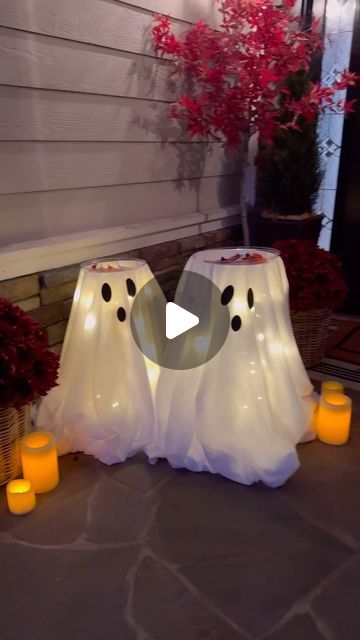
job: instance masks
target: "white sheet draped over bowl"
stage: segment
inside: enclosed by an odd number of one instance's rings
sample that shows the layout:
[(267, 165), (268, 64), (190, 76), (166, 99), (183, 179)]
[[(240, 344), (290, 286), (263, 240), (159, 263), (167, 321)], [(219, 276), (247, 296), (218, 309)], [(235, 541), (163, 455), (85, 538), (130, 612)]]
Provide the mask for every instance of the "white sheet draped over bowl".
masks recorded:
[[(157, 435), (147, 448), (150, 459), (167, 458), (173, 467), (184, 467), (194, 471), (208, 471), (221, 474), (233, 480), (247, 484), (261, 480), (271, 487), (282, 485), (298, 467), (298, 459), (295, 446), (308, 430), (312, 413), (312, 386), (304, 367), (293, 335), (288, 306), (288, 281), (281, 257), (262, 251), (269, 259), (267, 263), (246, 265), (213, 264), (206, 261), (234, 254), (238, 249), (213, 249), (194, 254), (187, 262), (174, 302), (182, 306), (181, 290), (186, 287), (186, 279), (191, 270), (212, 280), (222, 292), (229, 285), (234, 286), (234, 295), (229, 303), (230, 321), (235, 316), (241, 317), (241, 328), (235, 332), (231, 327), (225, 344), (213, 359), (199, 367), (182, 371), (163, 369), (160, 374), (156, 401), (158, 413)], [(252, 291), (255, 305), (249, 308), (248, 295), (251, 303)]]
[[(72, 451), (81, 451), (93, 455), (103, 462), (110, 464), (124, 460), (149, 444), (154, 437), (155, 415), (152, 388), (158, 377), (158, 367), (144, 357), (134, 342), (130, 327), (130, 313), (134, 295), (154, 276), (145, 262), (138, 260), (125, 260), (118, 262), (107, 262), (114, 270), (98, 270), (85, 265), (80, 272), (65, 338), (60, 367), (59, 386), (52, 390), (41, 403), (37, 419), (38, 426), (56, 435), (60, 454)], [(144, 306), (144, 326), (150, 329), (153, 319), (145, 317), (148, 311)], [(111, 299), (105, 300), (102, 294), (105, 283), (105, 299), (111, 291)], [(124, 268), (117, 271), (119, 265)]]

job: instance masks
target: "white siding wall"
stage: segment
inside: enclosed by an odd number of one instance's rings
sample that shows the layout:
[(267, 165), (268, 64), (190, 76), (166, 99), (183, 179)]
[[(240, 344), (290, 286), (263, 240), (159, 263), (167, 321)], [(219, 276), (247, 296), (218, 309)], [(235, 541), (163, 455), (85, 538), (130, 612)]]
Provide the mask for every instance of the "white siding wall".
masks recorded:
[(190, 143), (179, 126), (168, 122), (165, 111), (180, 89), (169, 78), (169, 63), (154, 56), (149, 35), (154, 10), (176, 17), (176, 29), (187, 29), (188, 23), (203, 16), (216, 26), (217, 13), (211, 0), (135, 0), (128, 2), (108, 0), (0, 0), (0, 246), (27, 241), (42, 241), (51, 236), (61, 236), (158, 219), (172, 218), (178, 227), (179, 217), (238, 203), (238, 162), (225, 157), (220, 144)]

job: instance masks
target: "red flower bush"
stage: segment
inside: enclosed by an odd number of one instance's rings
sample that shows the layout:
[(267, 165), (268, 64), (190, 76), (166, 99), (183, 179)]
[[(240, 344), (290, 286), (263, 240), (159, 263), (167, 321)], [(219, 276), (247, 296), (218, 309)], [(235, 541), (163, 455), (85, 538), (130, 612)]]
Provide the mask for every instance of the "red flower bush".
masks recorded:
[(348, 291), (340, 262), (334, 254), (319, 248), (311, 241), (293, 240), (277, 241), (273, 246), (279, 250), (285, 265), (290, 287), (290, 307), (292, 312), (299, 312), (326, 308), (332, 310), (340, 306), (345, 299)]
[[(299, 100), (295, 100), (286, 87), (286, 80), (290, 75), (309, 71), (312, 54), (323, 47), (318, 30), (318, 21), (314, 21), (311, 28), (306, 31), (302, 29), (301, 19), (293, 13), (294, 0), (287, 0), (280, 6), (276, 6), (273, 0), (214, 0), (222, 17), (219, 29), (215, 29), (201, 21), (179, 37), (174, 34), (168, 17), (158, 14), (152, 33), (155, 50), (159, 55), (170, 57), (175, 63), (174, 71), (187, 81), (187, 90), (173, 106), (169, 115), (184, 122), (190, 136), (200, 135), (206, 139), (225, 140), (227, 148), (237, 148), (242, 143), (246, 144), (250, 135), (258, 131), (263, 140), (271, 142), (280, 128), (299, 128), (301, 123), (313, 120), (320, 112), (352, 109), (352, 104), (344, 101), (337, 92), (355, 83), (357, 75), (347, 72), (339, 73), (332, 85), (324, 87), (318, 82), (309, 82), (308, 91)], [(285, 124), (282, 116), (285, 111), (289, 115)]]
[(19, 409), (26, 404), (31, 403), (39, 397), (46, 394), (56, 383), (59, 361), (58, 356), (48, 348), (46, 331), (42, 329), (39, 323), (34, 321), (22, 310), (6, 299), (0, 298), (0, 408), (8, 408), (12, 407)]

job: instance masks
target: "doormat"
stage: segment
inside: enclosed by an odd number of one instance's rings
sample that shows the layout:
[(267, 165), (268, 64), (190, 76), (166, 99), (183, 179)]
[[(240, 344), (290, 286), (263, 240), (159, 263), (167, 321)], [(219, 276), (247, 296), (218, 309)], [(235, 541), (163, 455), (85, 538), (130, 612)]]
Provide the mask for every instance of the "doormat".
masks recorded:
[[(335, 314), (331, 317), (329, 336), (327, 342), (327, 352), (325, 357), (321, 363), (312, 367), (308, 372), (311, 379), (319, 382), (331, 379), (336, 379), (343, 382), (346, 390), (350, 389), (360, 391), (360, 371), (359, 342), (355, 345), (355, 340), (359, 341), (360, 334), (357, 329), (360, 328), (360, 320), (341, 314)], [(355, 346), (357, 351), (353, 351)]]
[(360, 366), (360, 322), (350, 320), (343, 323), (335, 330), (331, 332), (327, 340), (326, 347), (326, 357), (329, 358), (346, 362)]

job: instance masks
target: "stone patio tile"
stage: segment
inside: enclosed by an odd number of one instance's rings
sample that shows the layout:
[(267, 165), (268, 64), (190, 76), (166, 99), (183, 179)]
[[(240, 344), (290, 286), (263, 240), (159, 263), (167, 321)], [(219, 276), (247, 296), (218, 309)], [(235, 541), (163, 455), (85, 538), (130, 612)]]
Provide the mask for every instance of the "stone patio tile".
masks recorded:
[(324, 640), (324, 636), (320, 634), (315, 624), (310, 616), (306, 614), (307, 615), (299, 615), (294, 617), (287, 623), (271, 635), (267, 637), (267, 640)]
[(15, 525), (19, 524), (19, 517), (13, 515), (9, 512), (7, 506), (6, 491), (5, 486), (0, 487), (0, 532), (11, 531)]
[(357, 401), (360, 395), (353, 391), (354, 409), (350, 442), (346, 445), (337, 447), (324, 444), (318, 441), (298, 446), (298, 451), (301, 464), (300, 468), (284, 487), (283, 491), (303, 513), (312, 518), (327, 530), (344, 538), (348, 537), (352, 538), (355, 544), (360, 541), (360, 509), (354, 510), (354, 504), (360, 504), (360, 433)]
[[(289, 482), (284, 491), (292, 501), (304, 514), (318, 522), (325, 530), (346, 540), (353, 540), (354, 544), (360, 543), (360, 509), (354, 509), (354, 504), (360, 504), (360, 470), (338, 472), (335, 465), (329, 465), (326, 471), (322, 469), (321, 463), (319, 462), (319, 469), (311, 473), (305, 463), (294, 479)], [(316, 442), (308, 446), (315, 448)], [(319, 452), (319, 460), (322, 458)]]
[(242, 634), (204, 604), (169, 570), (150, 558), (144, 558), (139, 568), (135, 581), (134, 600), (134, 616), (138, 624), (155, 640), (239, 640), (243, 638)]
[(276, 491), (260, 486), (247, 487), (205, 474), (192, 474), (184, 472), (173, 477), (159, 491), (159, 506), (155, 522), (150, 532), (150, 543), (159, 555), (181, 566), (181, 570), (188, 579), (211, 600), (213, 604), (241, 627), (252, 633), (263, 633), (271, 628), (295, 602), (326, 577), (353, 553), (349, 548), (304, 519), (281, 491)]
[(69, 478), (72, 483), (75, 473), (79, 473), (80, 471), (88, 473), (88, 478), (87, 480), (88, 484), (94, 484), (93, 480), (98, 478), (98, 472), (103, 472), (107, 467), (95, 458), (92, 456), (81, 453), (70, 453), (59, 458), (60, 479), (62, 483)]
[(160, 482), (164, 478), (173, 472), (170, 466), (166, 461), (160, 460), (154, 465), (148, 463), (146, 456), (139, 454), (124, 463), (113, 465), (111, 475), (113, 479), (138, 491), (145, 492), (149, 490)]
[(136, 494), (116, 483), (109, 478), (104, 478), (99, 484), (92, 498), (88, 525), (86, 529), (86, 537), (90, 540), (97, 542), (134, 542), (149, 522), (152, 516), (154, 508), (153, 501), (141, 494)]
[(37, 496), (37, 508), (25, 517), (14, 516), (9, 513), (6, 506), (6, 500), (1, 500), (0, 515), (0, 529), (10, 531), (13, 537), (28, 543), (48, 545), (58, 545), (71, 543), (84, 532), (87, 513), (87, 502), (90, 494), (99, 478), (99, 466), (95, 461), (87, 456), (78, 456), (70, 455), (59, 458), (60, 480), (59, 486), (49, 493)]
[(126, 598), (126, 574), (135, 558), (135, 552), (127, 550), (75, 551), (48, 550), (38, 549), (16, 544), (9, 544), (0, 546), (0, 560), (2, 579), (0, 583), (1, 614), (0, 619), (0, 640), (135, 640), (135, 635), (124, 620), (123, 609)]
[(359, 554), (354, 561), (336, 580), (329, 583), (324, 589), (321, 594), (315, 601), (312, 608), (315, 612), (325, 623), (332, 632), (334, 638), (341, 640), (356, 640), (360, 638), (360, 558)]
[[(318, 440), (308, 443), (300, 445), (297, 448), (301, 464), (305, 467), (308, 474), (317, 473), (319, 478), (330, 476), (330, 469), (333, 476), (338, 477), (345, 471), (352, 471), (360, 469), (360, 426), (354, 424), (351, 433), (351, 438), (347, 444), (340, 446), (335, 446), (324, 444)], [(299, 474), (299, 470), (293, 477), (296, 478)]]

